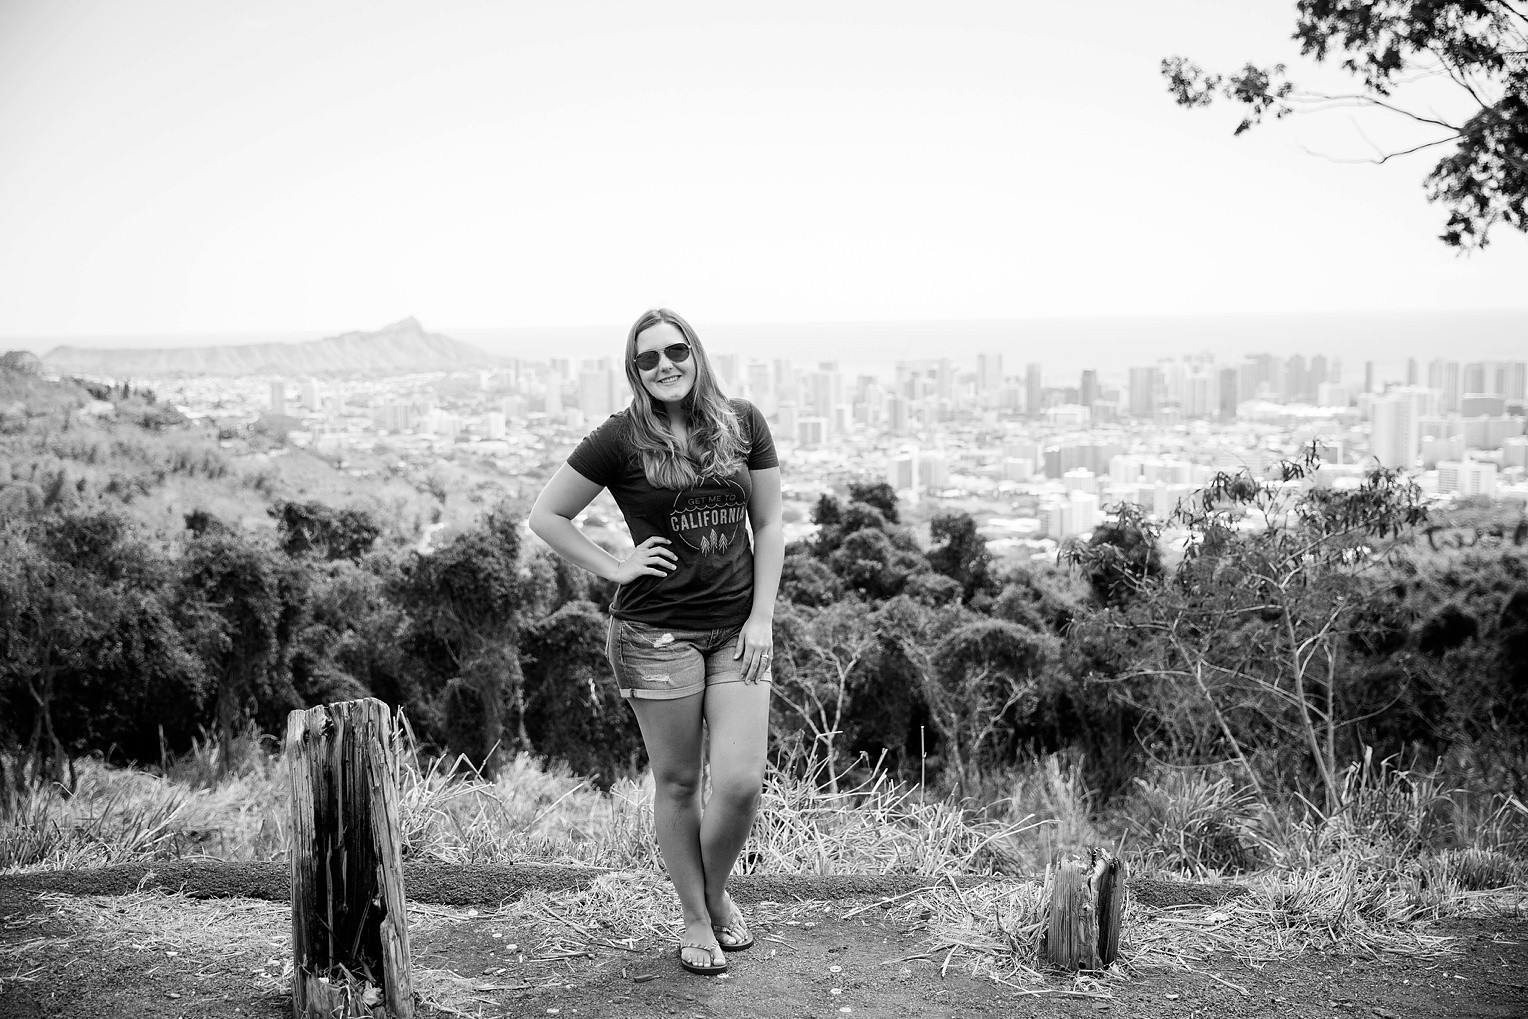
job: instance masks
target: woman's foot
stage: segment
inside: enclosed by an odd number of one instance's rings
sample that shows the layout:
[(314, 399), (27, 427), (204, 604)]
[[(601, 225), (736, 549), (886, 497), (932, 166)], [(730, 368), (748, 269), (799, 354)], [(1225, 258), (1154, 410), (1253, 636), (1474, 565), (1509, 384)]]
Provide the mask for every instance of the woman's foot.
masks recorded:
[(741, 912), (728, 893), (723, 891), (720, 907), (710, 910), (714, 920), (710, 927), (721, 947), (726, 951), (741, 951), (753, 946), (754, 940)]
[(679, 956), (681, 964), (688, 971), (705, 975), (715, 975), (727, 971), (728, 965), (720, 940), (704, 922), (686, 923), (684, 934), (680, 942)]

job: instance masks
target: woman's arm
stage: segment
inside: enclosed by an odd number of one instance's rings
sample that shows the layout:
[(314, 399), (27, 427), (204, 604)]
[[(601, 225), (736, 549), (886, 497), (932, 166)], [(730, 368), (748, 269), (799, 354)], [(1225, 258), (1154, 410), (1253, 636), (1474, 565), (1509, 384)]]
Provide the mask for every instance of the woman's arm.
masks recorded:
[(752, 610), (740, 637), (737, 656), (744, 658), (743, 676), (746, 682), (755, 682), (767, 664), (762, 656), (772, 653), (772, 622), (784, 557), (781, 482), (781, 472), (777, 466), (768, 469), (751, 471), (752, 489), (748, 512), (753, 535), (753, 595)]
[(530, 529), (560, 555), (572, 563), (602, 578), (624, 584), (644, 575), (663, 576), (676, 567), (677, 557), (668, 549), (657, 547), (658, 542), (667, 543), (667, 539), (655, 536), (642, 543), (627, 557), (620, 560), (593, 542), (573, 523), (573, 519), (597, 496), (603, 486), (591, 481), (564, 462), (541, 492), (532, 508), (528, 522)]

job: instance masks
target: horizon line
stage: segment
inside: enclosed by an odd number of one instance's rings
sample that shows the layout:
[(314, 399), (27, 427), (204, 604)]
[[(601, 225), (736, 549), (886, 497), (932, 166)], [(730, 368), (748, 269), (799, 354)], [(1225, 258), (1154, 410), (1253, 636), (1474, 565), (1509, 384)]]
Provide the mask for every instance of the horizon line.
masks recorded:
[[(1298, 319), (1434, 315), (1447, 316), (1528, 315), (1528, 306), (1503, 306), (1499, 307), (1444, 308), (1424, 307), (1366, 309), (1214, 311), (1206, 312), (1136, 312), (954, 317), (856, 318), (724, 320), (700, 320), (710, 328), (786, 326), (876, 326), (915, 325), (936, 323), (995, 324), (1022, 322), (1118, 322), (1181, 319), (1209, 320), (1224, 319)], [(0, 333), (0, 342), (16, 340), (62, 342), (84, 339), (148, 339), (164, 337), (311, 335), (323, 339), (352, 332), (372, 332), (419, 316), (410, 314), (368, 329), (353, 327), (337, 330), (307, 327), (255, 329), (221, 328), (116, 332), (100, 331), (62, 333), (24, 332)], [(619, 325), (614, 322), (585, 321), (568, 323), (457, 324), (424, 329), (443, 333), (451, 330), (506, 331), (549, 329), (607, 329)]]

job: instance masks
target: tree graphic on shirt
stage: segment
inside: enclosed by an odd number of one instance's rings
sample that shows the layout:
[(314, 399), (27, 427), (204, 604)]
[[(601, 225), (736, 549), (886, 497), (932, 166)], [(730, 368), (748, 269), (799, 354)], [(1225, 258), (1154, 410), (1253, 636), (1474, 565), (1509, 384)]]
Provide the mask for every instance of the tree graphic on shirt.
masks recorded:
[(703, 556), (710, 557), (714, 555), (721, 555), (730, 545), (730, 537), (725, 534), (720, 534), (713, 527), (708, 534), (701, 536), (700, 550)]

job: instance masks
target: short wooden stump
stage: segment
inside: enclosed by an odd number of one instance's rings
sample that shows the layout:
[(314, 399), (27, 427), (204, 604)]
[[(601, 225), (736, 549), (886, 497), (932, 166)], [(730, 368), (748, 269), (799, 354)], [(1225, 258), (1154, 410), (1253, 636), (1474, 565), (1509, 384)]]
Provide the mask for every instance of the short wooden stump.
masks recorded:
[(411, 1019), (415, 1013), (400, 846), (396, 748), (392, 713), (381, 700), (366, 698), (289, 713), (286, 744), (292, 782), (291, 891), (293, 930), (293, 1000), (296, 1019), (344, 1019), (348, 1017)]

